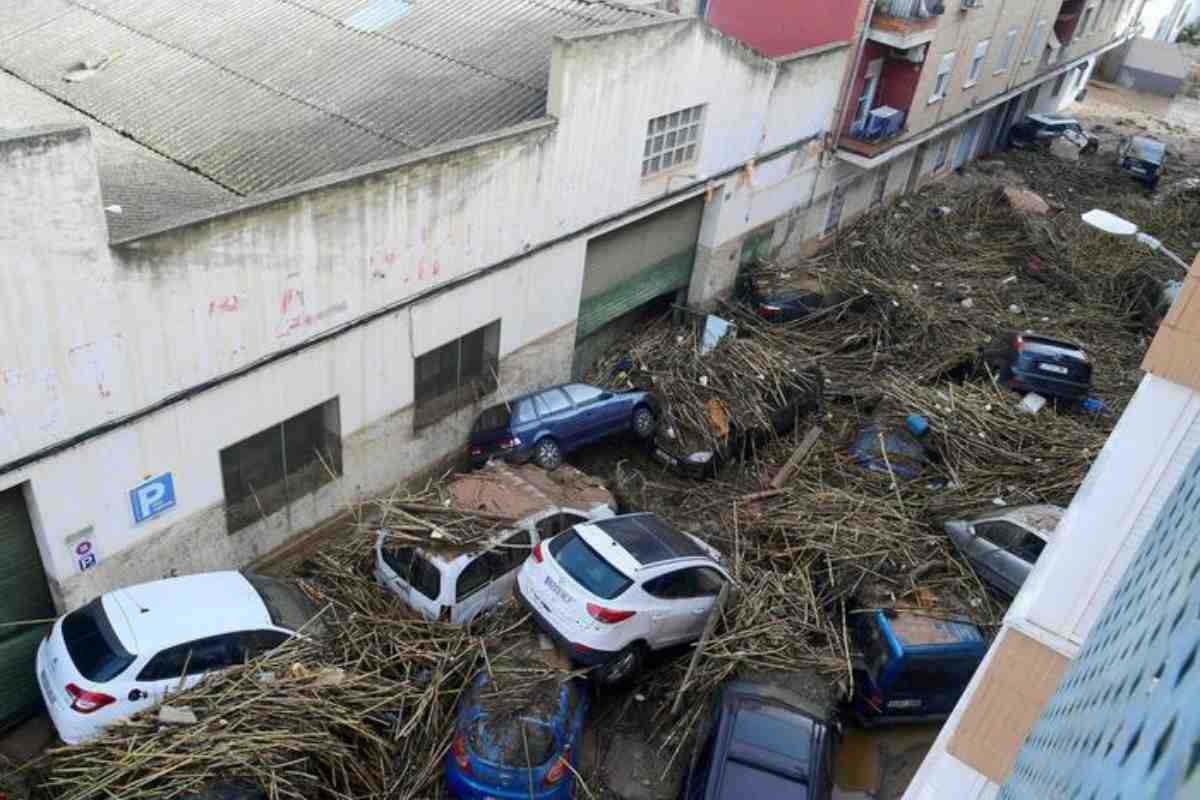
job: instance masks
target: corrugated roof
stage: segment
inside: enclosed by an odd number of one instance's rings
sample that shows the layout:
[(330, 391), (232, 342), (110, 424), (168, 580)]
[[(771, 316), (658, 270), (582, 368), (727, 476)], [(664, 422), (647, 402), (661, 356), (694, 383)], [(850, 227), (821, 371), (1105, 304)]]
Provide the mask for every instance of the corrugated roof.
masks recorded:
[[(165, 157), (238, 195), (257, 193), (441, 143), (510, 126), (544, 115), (553, 35), (653, 19), (653, 15), (603, 0), (284, 0), (185, 2), (176, 0), (41, 0), (0, 10), (0, 67)], [(64, 79), (79, 64), (98, 67), (78, 80)]]

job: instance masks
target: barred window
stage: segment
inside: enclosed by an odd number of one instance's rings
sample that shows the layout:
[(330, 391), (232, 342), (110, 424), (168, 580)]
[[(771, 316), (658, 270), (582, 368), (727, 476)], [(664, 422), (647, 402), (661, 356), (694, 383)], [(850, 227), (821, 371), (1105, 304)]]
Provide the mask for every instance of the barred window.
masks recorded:
[(228, 533), (234, 533), (283, 508), (343, 474), (339, 401), (336, 397), (221, 450), (219, 455), (224, 487)]
[(471, 405), (496, 390), (497, 386), (500, 321), (498, 320), (416, 358), (415, 366), (414, 428), (418, 429), (433, 423), (461, 408)]
[(695, 162), (703, 130), (704, 105), (700, 105), (651, 119), (648, 123), (642, 162), (642, 177), (649, 177), (683, 164)]

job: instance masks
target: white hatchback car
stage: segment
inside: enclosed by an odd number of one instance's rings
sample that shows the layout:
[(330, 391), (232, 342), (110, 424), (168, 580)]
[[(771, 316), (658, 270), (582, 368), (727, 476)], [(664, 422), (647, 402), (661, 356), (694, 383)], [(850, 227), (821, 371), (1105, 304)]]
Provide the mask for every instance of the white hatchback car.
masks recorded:
[(407, 605), (427, 619), (464, 624), (511, 597), (518, 570), (536, 545), (579, 522), (612, 516), (614, 512), (606, 505), (597, 505), (590, 511), (553, 507), (522, 519), (514, 527), (500, 531), (483, 547), (464, 551), (460, 548), (446, 547), (435, 549), (389, 541), (389, 531), (382, 530), (377, 534), (375, 577), (378, 582), (400, 597)]
[(321, 635), (326, 629), (319, 619), (317, 606), (292, 585), (261, 576), (222, 571), (160, 580), (108, 592), (56, 621), (37, 651), (36, 666), (43, 699), (62, 741), (72, 744), (92, 738), (108, 725), (164, 701), (165, 694), (195, 685), (204, 675), (253, 658), (298, 634)]
[(676, 531), (655, 514), (639, 513), (582, 523), (534, 548), (518, 575), (516, 594), (544, 630), (578, 663), (597, 667), (596, 674), (604, 684), (621, 683), (636, 672), (649, 651), (698, 640), (722, 587), (731, 580), (718, 552), (690, 534)]

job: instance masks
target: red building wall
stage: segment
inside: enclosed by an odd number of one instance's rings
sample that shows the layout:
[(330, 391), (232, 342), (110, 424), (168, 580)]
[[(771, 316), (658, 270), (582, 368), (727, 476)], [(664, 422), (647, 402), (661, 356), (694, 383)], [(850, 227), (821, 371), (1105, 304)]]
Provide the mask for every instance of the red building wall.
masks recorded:
[(860, 8), (861, 0), (708, 0), (706, 17), (712, 25), (727, 35), (738, 39), (768, 56), (777, 57), (833, 42), (853, 39)]
[(873, 107), (888, 106), (907, 112), (911, 108), (923, 65), (888, 57), (892, 48), (868, 40), (865, 46), (847, 99), (843, 130), (847, 132), (853, 124), (859, 98), (864, 90), (867, 70), (872, 60), (884, 58), (879, 86), (875, 98)]

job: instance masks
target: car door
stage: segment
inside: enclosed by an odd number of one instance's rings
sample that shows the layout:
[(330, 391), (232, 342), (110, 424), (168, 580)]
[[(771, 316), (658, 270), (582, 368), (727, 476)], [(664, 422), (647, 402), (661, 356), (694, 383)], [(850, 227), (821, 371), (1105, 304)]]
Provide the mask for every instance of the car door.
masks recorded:
[(477, 555), (467, 563), (455, 577), (450, 619), (452, 623), (466, 624), (493, 605), (493, 596), (489, 590), (499, 570), (504, 569), (503, 554), (494, 548)]
[(584, 384), (571, 384), (564, 387), (565, 392), (574, 405), (577, 424), (584, 442), (592, 442), (609, 434), (614, 425), (612, 409), (602, 402), (603, 391), (595, 387)]
[(227, 668), (240, 660), (241, 650), (240, 633), (230, 633), (199, 639), (162, 650), (147, 662), (137, 676), (139, 699), (149, 698), (147, 705), (164, 702), (169, 695), (194, 686), (207, 674)]
[(655, 598), (655, 606), (651, 613), (653, 624), (651, 645), (657, 648), (696, 640), (700, 637), (710, 612), (724, 582), (724, 578), (717, 570), (707, 567), (686, 567), (665, 574), (647, 582), (643, 587), (647, 594)]
[(1004, 520), (992, 520), (974, 524), (975, 544), (972, 560), (984, 579), (1003, 592), (1015, 594), (1028, 570), (1015, 553), (1015, 548), (1025, 533), (1019, 526)]
[(544, 430), (554, 437), (563, 451), (571, 449), (579, 444), (582, 435), (579, 428), (579, 423), (575, 418), (575, 410), (568, 397), (559, 387), (545, 391), (535, 396), (535, 404), (540, 420), (539, 430)]

